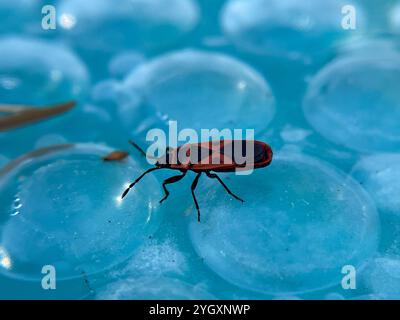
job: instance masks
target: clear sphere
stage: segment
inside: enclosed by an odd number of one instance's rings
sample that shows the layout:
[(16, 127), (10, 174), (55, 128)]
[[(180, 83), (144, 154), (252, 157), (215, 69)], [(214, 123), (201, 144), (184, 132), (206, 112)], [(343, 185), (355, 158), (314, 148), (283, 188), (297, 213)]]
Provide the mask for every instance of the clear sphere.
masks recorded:
[(127, 103), (122, 105), (120, 111), (121, 120), (128, 127), (132, 127), (136, 119), (130, 118), (137, 115), (140, 110), (153, 110), (151, 114), (157, 114), (161, 121), (173, 120), (177, 121), (178, 129), (189, 128), (200, 131), (200, 129), (250, 128), (255, 130), (256, 135), (267, 129), (275, 113), (275, 102), (273, 94), (267, 82), (254, 70), (245, 64), (231, 57), (221, 54), (190, 50), (184, 50), (159, 57), (135, 69), (121, 85), (120, 92), (126, 97)]
[[(178, 248), (178, 246), (169, 238), (163, 242), (152, 242), (143, 244), (133, 255), (129, 260), (125, 267), (117, 270), (112, 274), (118, 277), (125, 276), (144, 276), (155, 277), (156, 275), (171, 274), (183, 275), (189, 273), (189, 267), (186, 254)], [(167, 203), (165, 207), (170, 207)]]
[(379, 55), (387, 57), (392, 55), (395, 59), (399, 54), (400, 50), (400, 44), (397, 40), (395, 35), (391, 34), (384, 34), (386, 35), (370, 36), (363, 36), (348, 40), (343, 42), (338, 48), (338, 55), (343, 56), (349, 56), (368, 58), (376, 58), (376, 53), (379, 52)]
[(17, 37), (2, 37), (0, 40), (0, 104), (25, 104), (39, 106), (47, 105), (74, 100), (82, 100), (85, 95), (89, 85), (89, 76), (86, 67), (81, 61), (71, 50), (64, 46), (59, 44), (33, 38)]
[(100, 290), (96, 296), (96, 299), (115, 300), (130, 300), (134, 299), (157, 300), (192, 300), (215, 299), (212, 295), (206, 292), (201, 288), (188, 284), (177, 279), (163, 277), (155, 278), (148, 278), (130, 278), (121, 280), (111, 284)]
[(370, 261), (362, 271), (360, 277), (365, 287), (371, 292), (370, 296), (375, 297), (375, 299), (400, 299), (400, 261), (399, 256), (380, 256)]
[(14, 32), (18, 31), (22, 31), (29, 32), (33, 28), (40, 24), (40, 15), (41, 9), (40, 5), (43, 4), (43, 0), (14, 0), (10, 1), (4, 0), (0, 2), (0, 33), (10, 32), (11, 29)]
[(340, 283), (343, 276), (340, 271), (344, 265), (351, 264), (357, 266), (366, 258), (374, 254), (377, 247), (379, 224), (376, 210), (366, 194), (355, 181), (343, 175), (340, 171), (317, 160), (298, 154), (277, 155), (269, 168), (258, 170), (247, 176), (231, 176), (229, 180), (220, 175), (233, 192), (238, 188), (242, 191), (237, 194), (245, 200), (243, 204), (229, 197), (215, 181), (204, 182), (196, 191), (201, 210), (201, 223), (191, 222), (190, 233), (194, 248), (212, 270), (226, 280), (242, 288), (279, 295), (312, 291)]
[(117, 54), (112, 57), (108, 66), (110, 76), (116, 78), (123, 78), (129, 74), (134, 68), (145, 61), (145, 57), (141, 54), (135, 51), (124, 51)]
[[(90, 82), (88, 73), (85, 64), (68, 48), (57, 43), (33, 38), (10, 36), (0, 38), (0, 104), (11, 105), (25, 105), (39, 108), (69, 101), (77, 102), (75, 109), (61, 115), (33, 124), (6, 132), (0, 132), (0, 142), (4, 155), (13, 158), (33, 149), (43, 135), (59, 135), (62, 140), (89, 141), (92, 129), (99, 132), (97, 124), (106, 122), (100, 112), (93, 112), (94, 109), (82, 104), (86, 97)], [(80, 125), (85, 128), (85, 132), (78, 132), (75, 127)]]
[[(264, 55), (283, 56), (287, 58), (306, 57), (311, 57), (331, 47), (334, 43), (347, 37), (352, 34), (342, 27), (342, 8), (350, 3), (343, 0), (330, 0), (326, 1), (312, 0), (301, 1), (293, 0), (230, 0), (226, 4), (221, 15), (221, 23), (223, 31), (239, 48), (249, 52)], [(356, 6), (358, 28), (362, 28), (364, 21), (364, 15), (361, 6)]]
[(398, 85), (400, 81), (400, 55), (391, 53), (374, 56), (366, 55), (354, 55), (336, 60), (325, 67), (310, 81), (303, 105), (304, 114), (315, 130), (327, 139), (335, 143), (357, 151), (370, 152), (391, 152), (400, 148), (400, 91)]
[(121, 49), (134, 48), (140, 50), (147, 50), (161, 47), (173, 43), (194, 28), (199, 18), (198, 8), (194, 0), (121, 0), (117, 2), (110, 0), (65, 0), (60, 2), (58, 9), (58, 22), (63, 32), (71, 41), (75, 45), (82, 48), (104, 52), (115, 52)]
[(330, 293), (325, 296), (325, 300), (335, 300), (333, 301), (341, 300), (345, 300), (345, 297), (342, 295), (338, 293)]
[(113, 150), (98, 145), (82, 144), (73, 146), (67, 145), (55, 147), (28, 155), (15, 161), (1, 172), (0, 191), (0, 247), (8, 262), (0, 271), (7, 276), (24, 279), (42, 279), (42, 266), (51, 265), (56, 268), (57, 279), (73, 278), (87, 275), (107, 269), (128, 258), (159, 226), (162, 216), (162, 209), (155, 205), (155, 200), (161, 196), (159, 183), (150, 175), (122, 201), (121, 195), (128, 183), (145, 170), (145, 166), (129, 158), (121, 162), (106, 163), (100, 158)]
[(400, 33), (400, 3), (397, 2), (390, 10), (388, 14), (389, 16), (389, 26), (392, 32), (396, 33), (396, 34)]
[(374, 200), (378, 208), (383, 211), (393, 213), (400, 216), (400, 200), (399, 196), (400, 188), (400, 154), (380, 154), (362, 158), (354, 167), (352, 171), (352, 175), (369, 193)]

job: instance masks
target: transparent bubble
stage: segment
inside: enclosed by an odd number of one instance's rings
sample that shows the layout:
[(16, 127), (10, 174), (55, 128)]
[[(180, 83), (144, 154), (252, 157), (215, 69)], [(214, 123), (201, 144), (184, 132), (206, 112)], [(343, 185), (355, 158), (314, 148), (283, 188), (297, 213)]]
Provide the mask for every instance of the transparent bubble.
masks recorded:
[[(325, 67), (311, 80), (303, 104), (304, 113), (308, 121), (322, 136), (333, 142), (358, 151), (371, 152), (383, 151), (390, 152), (400, 148), (400, 92), (397, 87), (400, 80), (400, 54), (379, 54), (374, 57), (361, 55), (361, 56), (354, 55), (336, 60)], [(379, 51), (379, 46), (374, 49)]]
[(142, 276), (146, 275), (150, 276), (161, 275), (167, 273), (182, 275), (189, 271), (185, 255), (170, 239), (164, 241), (159, 243), (157, 242), (147, 243), (141, 246), (130, 259), (127, 265), (122, 269), (117, 270), (113, 275), (115, 276), (138, 275)]
[(376, 299), (400, 299), (400, 261), (399, 256), (381, 256), (371, 261), (361, 273), (360, 278), (366, 288), (370, 290), (372, 296)]
[[(24, 300), (28, 299), (39, 300), (70, 299), (82, 299), (89, 295), (92, 289), (87, 282), (87, 278), (85, 274), (83, 274), (78, 278), (65, 280), (57, 279), (57, 273), (56, 276), (56, 290), (44, 290), (41, 284), (41, 278), (34, 281), (27, 281), (22, 279), (10, 278), (0, 274), (0, 285), (2, 289), (0, 292), (0, 299), (5, 300)], [(42, 274), (42, 278), (46, 275)]]
[[(240, 48), (252, 53), (286, 57), (292, 59), (304, 58), (317, 55), (332, 46), (337, 42), (354, 34), (355, 30), (345, 30), (342, 26), (342, 7), (350, 4), (345, 0), (331, 0), (327, 1), (311, 0), (302, 1), (290, 0), (229, 0), (225, 6), (221, 16), (221, 25), (226, 35)], [(354, 0), (351, 4), (356, 7), (357, 19), (357, 30), (362, 29), (365, 22), (363, 7), (354, 5)]]
[(280, 135), (282, 139), (285, 143), (289, 143), (298, 144), (304, 142), (307, 138), (309, 136), (312, 134), (312, 131), (301, 128), (294, 127), (289, 125), (286, 125), (280, 133)]
[(400, 29), (400, 3), (396, 3), (391, 9), (388, 14), (389, 16), (389, 24), (391, 31), (397, 34), (399, 33)]
[(38, 19), (36, 13), (40, 13), (40, 5), (42, 2), (42, 0), (15, 0), (11, 1), (0, 1), (0, 33), (14, 31), (12, 32), (21, 31), (28, 31), (38, 23)]
[(133, 127), (139, 111), (152, 110), (151, 114), (157, 114), (161, 121), (174, 120), (178, 122), (178, 129), (191, 128), (195, 130), (216, 128), (221, 130), (227, 128), (247, 128), (255, 130), (256, 135), (265, 130), (273, 118), (275, 111), (275, 101), (270, 88), (266, 81), (254, 70), (240, 61), (225, 55), (191, 50), (185, 50), (162, 56), (139, 67), (129, 75), (121, 87), (121, 95), (125, 95), (127, 102), (120, 107), (121, 121), (128, 127)]
[(98, 145), (82, 144), (73, 146), (63, 145), (31, 154), (17, 160), (1, 172), (0, 197), (0, 247), (8, 260), (0, 271), (8, 276), (25, 279), (37, 279), (42, 277), (41, 270), (44, 265), (53, 265), (57, 272), (57, 279), (80, 277), (107, 269), (128, 258), (159, 226), (162, 216), (162, 210), (153, 201), (161, 196), (159, 184), (150, 176), (146, 178), (140, 188), (134, 190), (121, 202), (121, 194), (132, 179), (144, 171), (146, 167), (130, 158), (120, 162), (103, 162), (100, 158), (113, 150)]
[(192, 300), (215, 299), (212, 295), (203, 290), (201, 287), (192, 285), (173, 278), (160, 277), (158, 278), (130, 278), (121, 280), (111, 284), (100, 290), (96, 296), (97, 299), (114, 300), (144, 299), (155, 300)]
[[(76, 55), (69, 49), (57, 43), (32, 38), (12, 36), (0, 38), (0, 104), (23, 105), (42, 107), (73, 100), (77, 102), (75, 109), (57, 117), (6, 132), (0, 132), (0, 142), (3, 154), (11, 158), (22, 154), (31, 150), (43, 135), (58, 135), (62, 139), (66, 140), (70, 139), (75, 140), (79, 135), (80, 141), (89, 141), (91, 132), (98, 122), (103, 122), (89, 106), (84, 106), (80, 103), (85, 100), (89, 85), (89, 77), (86, 67)], [(77, 126), (80, 126), (86, 130), (76, 131)], [(95, 131), (99, 132), (96, 127)]]
[(193, 0), (173, 0), (169, 1), (157, 0), (121, 0), (117, 2), (110, 0), (65, 0), (60, 3), (58, 10), (58, 22), (61, 29), (74, 45), (99, 52), (114, 52), (124, 49), (132, 48), (144, 50), (159, 48), (174, 42), (191, 30), (197, 23), (199, 16), (197, 5)]
[(279, 301), (286, 300), (302, 300), (302, 299), (296, 296), (278, 296), (276, 297), (275, 297), (271, 300), (281, 300)]
[(362, 158), (354, 167), (352, 173), (353, 177), (362, 184), (362, 185), (370, 194), (376, 203), (378, 208), (384, 211), (400, 215), (400, 200), (399, 196), (400, 190), (400, 154), (379, 154)]
[(63, 144), (67, 143), (66, 139), (63, 136), (55, 134), (49, 134), (41, 137), (37, 140), (35, 144), (34, 149), (38, 149), (46, 147), (53, 146), (51, 145)]
[(387, 300), (391, 298), (384, 295), (374, 294), (368, 294), (366, 295), (359, 296), (353, 299), (354, 300)]
[(325, 296), (325, 300), (345, 300), (345, 297), (342, 295), (338, 293), (330, 293)]
[(360, 159), (357, 164), (353, 167), (351, 174), (369, 193), (374, 200), (380, 212), (381, 228), (380, 246), (378, 250), (384, 254), (393, 255), (400, 255), (400, 202), (398, 197), (400, 185), (400, 154), (379, 154), (371, 156), (366, 156)]
[(119, 53), (112, 57), (109, 64), (109, 72), (112, 77), (118, 78), (122, 78), (128, 75), (135, 67), (144, 62), (145, 59), (143, 55), (134, 51), (126, 51)]
[(389, 30), (389, 21), (388, 16), (392, 10), (397, 1), (398, 0), (382, 0), (378, 2), (374, 0), (361, 0), (362, 4), (365, 9), (368, 16), (368, 34), (386, 34)]
[(396, 39), (395, 35), (389, 34), (384, 35), (372, 36), (363, 36), (347, 40), (342, 43), (338, 48), (338, 53), (342, 56), (347, 56), (351, 55), (355, 57), (375, 58), (378, 51), (380, 56), (384, 55), (386, 57), (392, 55), (396, 58), (399, 54), (400, 48), (400, 43)]
[(366, 258), (374, 254), (377, 246), (379, 223), (376, 211), (368, 197), (355, 181), (343, 175), (340, 171), (317, 160), (302, 155), (289, 153), (276, 156), (270, 167), (258, 170), (247, 176), (232, 175), (226, 178), (220, 175), (233, 192), (245, 200), (243, 204), (229, 197), (217, 182), (203, 180), (196, 193), (199, 201), (202, 215), (201, 223), (192, 222), (189, 229), (193, 245), (200, 256), (211, 269), (226, 280), (240, 287), (260, 292), (283, 295), (310, 291), (340, 283), (342, 277), (341, 270), (344, 265), (350, 264), (357, 266)]
[(89, 77), (85, 66), (75, 54), (66, 47), (57, 43), (53, 43), (38, 39), (21, 37), (4, 37), (0, 39), (0, 103), (26, 104), (40, 106), (48, 105), (73, 100), (79, 100), (83, 99), (89, 84)]

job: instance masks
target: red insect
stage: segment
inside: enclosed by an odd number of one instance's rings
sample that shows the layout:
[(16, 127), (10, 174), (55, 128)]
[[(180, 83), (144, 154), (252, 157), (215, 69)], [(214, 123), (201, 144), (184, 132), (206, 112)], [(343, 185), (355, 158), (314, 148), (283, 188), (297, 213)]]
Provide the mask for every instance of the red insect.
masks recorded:
[[(126, 196), (131, 188), (143, 178), (146, 174), (159, 169), (169, 169), (181, 171), (180, 175), (174, 176), (167, 179), (162, 183), (165, 195), (160, 201), (161, 204), (169, 195), (166, 185), (177, 182), (184, 178), (188, 171), (193, 171), (197, 174), (191, 186), (191, 191), (198, 214), (198, 220), (200, 223), (200, 209), (194, 192), (198, 183), (200, 177), (203, 172), (210, 178), (217, 179), (228, 193), (237, 200), (244, 202), (241, 198), (232, 193), (218, 175), (211, 172), (233, 172), (250, 166), (255, 169), (265, 167), (271, 163), (273, 154), (271, 147), (266, 143), (259, 141), (237, 140), (221, 140), (219, 143), (207, 142), (192, 144), (187, 144), (174, 149), (168, 147), (163, 157), (158, 158), (155, 167), (149, 169), (141, 175), (126, 189), (122, 195), (122, 199)], [(183, 152), (188, 160), (184, 162), (180, 161), (178, 155)], [(136, 144), (131, 141), (129, 142), (145, 156), (145, 152)], [(254, 147), (254, 152), (248, 153), (252, 156), (247, 157), (248, 146)], [(238, 153), (242, 160), (246, 159), (246, 163), (240, 164)], [(192, 152), (197, 161), (190, 161), (194, 157), (189, 157)], [(239, 153), (235, 152), (235, 148), (240, 148)]]

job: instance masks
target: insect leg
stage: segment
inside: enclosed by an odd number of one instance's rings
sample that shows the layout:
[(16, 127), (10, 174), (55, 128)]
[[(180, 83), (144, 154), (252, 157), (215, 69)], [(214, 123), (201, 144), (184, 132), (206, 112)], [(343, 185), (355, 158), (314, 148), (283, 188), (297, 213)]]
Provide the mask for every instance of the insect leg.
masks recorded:
[(191, 186), (191, 190), (192, 194), (195, 204), (198, 214), (198, 222), (200, 222), (200, 209), (194, 192), (197, 186), (199, 179), (201, 175), (201, 172), (199, 172), (195, 178)]
[(131, 188), (143, 178), (146, 174), (159, 169), (163, 169), (162, 168), (154, 167), (156, 168), (151, 168), (146, 171), (142, 174), (132, 183), (128, 186), (128, 187), (123, 193), (121, 197), (122, 200), (126, 195), (127, 195)]
[(182, 171), (184, 172), (180, 175), (175, 176), (168, 178), (163, 182), (162, 186), (165, 192), (165, 196), (159, 201), (160, 205), (164, 200), (166, 200), (169, 195), (169, 192), (166, 187), (167, 184), (171, 184), (179, 181), (186, 175), (187, 171)]
[(210, 178), (215, 179), (217, 179), (228, 193), (229, 194), (236, 199), (242, 202), (243, 204), (244, 200), (240, 198), (231, 192), (229, 189), (217, 174), (206, 171), (206, 175)]

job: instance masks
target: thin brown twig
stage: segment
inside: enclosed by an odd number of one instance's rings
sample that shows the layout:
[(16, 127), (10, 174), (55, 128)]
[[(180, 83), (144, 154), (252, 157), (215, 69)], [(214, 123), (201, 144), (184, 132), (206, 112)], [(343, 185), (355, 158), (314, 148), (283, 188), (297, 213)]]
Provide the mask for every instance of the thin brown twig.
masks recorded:
[(7, 113), (11, 113), (13, 114), (0, 118), (0, 131), (4, 131), (12, 129), (43, 120), (60, 114), (68, 111), (73, 108), (77, 104), (73, 101), (63, 103), (43, 108), (38, 108), (19, 105), (14, 106), (10, 105), (0, 105), (0, 112)]
[(54, 145), (47, 147), (42, 148), (31, 151), (26, 154), (19, 157), (11, 161), (7, 164), (4, 167), (0, 168), (0, 178), (5, 175), (11, 171), (16, 167), (25, 161), (32, 158), (38, 158), (42, 156), (67, 149), (73, 148), (75, 144), (57, 144), (59, 145)]
[(24, 105), (18, 105), (0, 104), (0, 113), (16, 113), (24, 111), (28, 109), (32, 109), (33, 107), (28, 106)]

